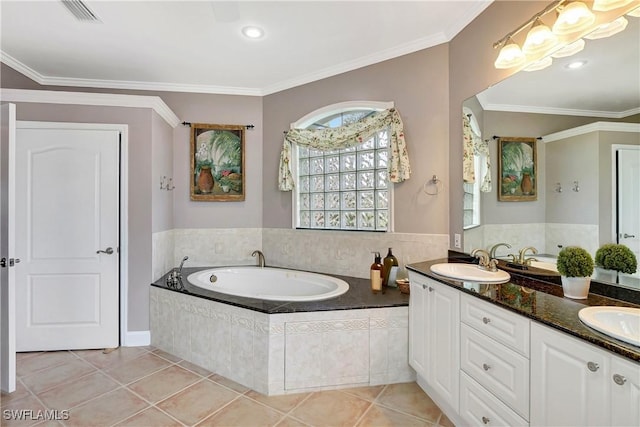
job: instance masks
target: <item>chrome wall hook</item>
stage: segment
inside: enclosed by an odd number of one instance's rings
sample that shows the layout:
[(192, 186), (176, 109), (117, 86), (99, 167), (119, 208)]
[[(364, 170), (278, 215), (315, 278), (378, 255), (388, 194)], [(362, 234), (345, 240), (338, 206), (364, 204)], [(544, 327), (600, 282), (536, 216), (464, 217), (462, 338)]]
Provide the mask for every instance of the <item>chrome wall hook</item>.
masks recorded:
[(574, 181), (573, 184), (574, 184), (572, 190), (575, 192), (579, 192), (580, 190), (579, 184), (578, 181)]

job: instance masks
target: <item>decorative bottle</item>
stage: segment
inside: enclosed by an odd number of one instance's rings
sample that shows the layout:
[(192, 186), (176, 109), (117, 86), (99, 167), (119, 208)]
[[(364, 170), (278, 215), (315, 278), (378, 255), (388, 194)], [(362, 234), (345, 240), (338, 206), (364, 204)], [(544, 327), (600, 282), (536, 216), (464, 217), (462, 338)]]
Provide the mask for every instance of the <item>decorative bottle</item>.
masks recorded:
[(529, 173), (523, 173), (522, 179), (521, 182), (521, 190), (523, 195), (530, 195), (533, 189), (533, 185), (531, 177)]
[(383, 278), (382, 276), (383, 270), (383, 266), (381, 263), (381, 256), (379, 252), (374, 252), (375, 256), (374, 261), (370, 268), (370, 275), (371, 289), (374, 294), (382, 292), (382, 282)]
[(389, 248), (386, 256), (383, 261), (383, 286), (390, 287), (388, 286), (395, 287), (395, 282), (397, 274), (398, 266), (398, 261), (396, 257), (392, 254), (392, 248)]

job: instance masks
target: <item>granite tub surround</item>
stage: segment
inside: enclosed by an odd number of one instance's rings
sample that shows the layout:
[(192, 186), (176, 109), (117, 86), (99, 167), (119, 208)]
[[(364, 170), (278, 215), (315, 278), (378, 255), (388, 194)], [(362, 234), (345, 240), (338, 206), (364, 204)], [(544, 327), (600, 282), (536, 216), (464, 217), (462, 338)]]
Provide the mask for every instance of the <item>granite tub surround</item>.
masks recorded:
[(278, 302), (231, 296), (201, 289), (189, 284), (185, 277), (199, 268), (185, 268), (182, 280), (175, 284), (167, 284), (165, 276), (151, 286), (151, 341), (154, 346), (217, 373), (264, 394), (273, 395), (297, 392), (304, 390), (323, 390), (354, 386), (388, 384), (415, 380), (415, 372), (408, 366), (408, 296), (400, 293), (398, 289), (390, 289), (384, 294), (371, 294), (368, 280), (338, 276), (350, 284), (349, 292), (329, 300), (310, 302)]
[(430, 270), (431, 265), (444, 262), (460, 262), (464, 259), (462, 255), (456, 255), (452, 258), (434, 260), (411, 264), (407, 268), (444, 284), (458, 289), (462, 292), (470, 294), (564, 332), (640, 363), (640, 348), (604, 335), (586, 326), (579, 320), (578, 315), (579, 310), (587, 306), (603, 306), (640, 307), (639, 305), (590, 293), (588, 299), (580, 301), (564, 298), (561, 286), (556, 284), (512, 273), (510, 282), (496, 285), (492, 284), (477, 284), (447, 279), (433, 274)]

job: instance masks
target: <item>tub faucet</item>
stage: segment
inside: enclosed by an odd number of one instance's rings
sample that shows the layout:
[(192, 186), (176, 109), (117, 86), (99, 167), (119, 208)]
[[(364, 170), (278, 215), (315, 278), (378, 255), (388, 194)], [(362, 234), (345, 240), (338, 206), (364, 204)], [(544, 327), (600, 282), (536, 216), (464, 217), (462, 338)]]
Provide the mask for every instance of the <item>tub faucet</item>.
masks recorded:
[(255, 250), (252, 254), (253, 257), (257, 256), (258, 258), (258, 266), (261, 268), (265, 267), (265, 258), (263, 253), (259, 250)]
[(189, 257), (187, 256), (185, 256), (182, 260), (178, 268), (178, 275), (180, 276), (182, 275), (182, 271), (184, 263), (187, 261)]
[(532, 260), (536, 260), (532, 257), (528, 258), (526, 258), (526, 252), (530, 250), (533, 255), (534, 253), (534, 255), (538, 253), (537, 249), (534, 247), (525, 247), (520, 250), (519, 255), (518, 264), (525, 265), (526, 265), (530, 264)]
[(496, 252), (499, 247), (504, 246), (509, 249), (511, 248), (511, 245), (507, 243), (497, 243), (490, 248), (489, 255), (490, 259), (495, 259), (496, 257)]

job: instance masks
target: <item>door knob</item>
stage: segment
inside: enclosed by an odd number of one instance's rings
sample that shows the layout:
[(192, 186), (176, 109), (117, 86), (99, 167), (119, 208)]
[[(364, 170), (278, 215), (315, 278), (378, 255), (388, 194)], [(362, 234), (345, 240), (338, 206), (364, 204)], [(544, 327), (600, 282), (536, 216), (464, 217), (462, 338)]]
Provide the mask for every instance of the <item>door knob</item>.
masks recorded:
[(20, 259), (19, 258), (13, 259), (15, 258), (10, 258), (8, 259), (4, 257), (0, 260), (0, 267), (12, 267), (16, 264), (20, 263)]
[(635, 235), (632, 235), (625, 233), (623, 234), (623, 238), (635, 238)]
[(104, 250), (100, 250), (96, 251), (97, 254), (104, 253), (109, 255), (114, 253), (114, 251), (112, 247), (108, 247)]

